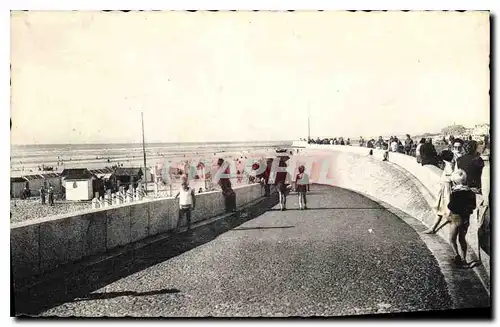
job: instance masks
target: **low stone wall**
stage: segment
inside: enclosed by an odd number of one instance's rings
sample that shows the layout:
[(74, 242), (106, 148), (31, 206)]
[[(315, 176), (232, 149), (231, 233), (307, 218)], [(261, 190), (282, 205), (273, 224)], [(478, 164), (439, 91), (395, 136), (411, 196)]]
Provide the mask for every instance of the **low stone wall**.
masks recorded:
[[(308, 145), (305, 149), (300, 150), (299, 155), (307, 157), (314, 156), (316, 161), (311, 172), (312, 182), (322, 182), (319, 178), (321, 164), (324, 159), (328, 161), (329, 168), (327, 184), (333, 185), (369, 195), (376, 199), (383, 201), (405, 212), (430, 227), (436, 217), (434, 209), (436, 198), (440, 185), (441, 170), (433, 166), (422, 166), (416, 162), (416, 158), (398, 153), (390, 153), (388, 162), (382, 161), (384, 151), (373, 149), (373, 156), (369, 155), (370, 149), (364, 147), (329, 145)], [(477, 260), (480, 254), (482, 265), (475, 269), (483, 284), (488, 291), (490, 286), (490, 258), (483, 250), (478, 247), (478, 221), (471, 218), (469, 230), (467, 236), (469, 260)], [(487, 198), (490, 189), (489, 162), (487, 162), (482, 177), (483, 193)], [(439, 231), (438, 235), (448, 241), (449, 237), (449, 226), (446, 226)]]
[[(53, 270), (59, 265), (74, 262), (93, 255), (103, 254), (110, 250), (159, 234), (172, 230), (176, 227), (178, 218), (178, 200), (173, 198), (165, 198), (119, 205), (108, 208), (93, 209), (81, 214), (72, 214), (26, 221), (11, 225), (11, 253), (13, 274), (15, 279), (32, 276)], [(196, 208), (192, 216), (192, 222), (198, 222), (225, 213), (224, 200), (221, 191), (196, 194)], [(235, 188), (237, 203), (238, 208), (261, 197), (262, 191), (260, 184), (253, 184)]]

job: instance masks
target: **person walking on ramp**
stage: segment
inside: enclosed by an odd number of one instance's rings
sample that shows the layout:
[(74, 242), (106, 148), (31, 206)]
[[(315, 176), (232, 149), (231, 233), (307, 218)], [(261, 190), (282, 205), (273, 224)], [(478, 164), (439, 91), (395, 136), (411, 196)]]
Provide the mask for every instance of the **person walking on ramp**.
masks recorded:
[[(286, 198), (288, 191), (288, 186), (286, 183), (288, 175), (288, 171), (277, 171), (276, 174), (275, 182), (276, 188), (279, 194), (280, 211), (281, 210), (282, 211), (286, 210)], [(278, 156), (279, 164), (277, 165), (281, 168), (286, 168), (287, 166), (286, 161), (290, 158), (286, 156)]]
[(298, 194), (299, 202), (299, 208), (300, 210), (307, 209), (307, 201), (306, 196), (307, 190), (309, 183), (309, 177), (305, 172), (305, 168), (302, 164), (298, 169), (299, 170), (299, 174), (297, 174), (295, 184), (296, 184), (295, 189)]
[(179, 198), (179, 214), (178, 219), (177, 226), (176, 230), (179, 231), (183, 217), (185, 214), (189, 231), (191, 228), (191, 212), (195, 209), (195, 205), (196, 201), (194, 189), (190, 188), (188, 182), (184, 181), (180, 190), (176, 195), (175, 198)]
[(449, 203), (452, 190), (452, 183), (451, 178), (453, 171), (453, 166), (452, 162), (454, 156), (452, 152), (448, 150), (444, 150), (441, 153), (440, 158), (444, 161), (445, 165), (442, 173), (440, 182), (441, 184), (440, 189), (437, 196), (437, 200), (435, 208), (437, 217), (432, 227), (425, 231), (424, 233), (429, 234), (434, 234), (441, 228), (448, 223), (447, 219), (444, 224), (441, 226), (438, 225), (441, 223), (442, 217), (446, 215), (448, 209), (447, 207)]

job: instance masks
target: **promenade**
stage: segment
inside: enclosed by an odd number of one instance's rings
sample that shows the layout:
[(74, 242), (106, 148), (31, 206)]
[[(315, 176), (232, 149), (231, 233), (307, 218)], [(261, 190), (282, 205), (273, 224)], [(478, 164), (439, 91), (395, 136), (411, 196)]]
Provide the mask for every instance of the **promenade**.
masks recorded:
[(308, 196), (308, 211), (299, 211), (296, 194), (289, 196), (287, 203), (288, 211), (277, 210), (275, 195), (244, 210), (242, 217), (227, 217), (199, 227), (190, 232), (175, 235), (124, 255), (112, 258), (24, 291), (16, 297), (17, 312), (46, 316), (69, 316), (190, 317), (329, 316), (446, 309), (461, 307), (489, 307), (489, 296), (472, 270), (444, 269), (442, 259), (452, 252), (450, 246), (438, 238), (420, 234), (426, 228), (418, 221), (405, 221), (377, 203), (359, 194), (336, 187), (313, 185)]

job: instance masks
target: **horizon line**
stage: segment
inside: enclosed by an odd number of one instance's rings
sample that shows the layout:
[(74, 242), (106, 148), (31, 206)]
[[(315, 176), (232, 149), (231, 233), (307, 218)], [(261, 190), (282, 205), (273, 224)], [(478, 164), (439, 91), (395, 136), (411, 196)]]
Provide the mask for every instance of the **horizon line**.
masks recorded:
[[(239, 140), (237, 141), (197, 141), (175, 142), (145, 142), (147, 146), (147, 144), (188, 144), (211, 143), (216, 144), (227, 143), (262, 143), (266, 142), (270, 143), (287, 142), (292, 142), (296, 140), (265, 140), (243, 141)], [(38, 145), (125, 145), (138, 144), (142, 144), (142, 142), (103, 142), (101, 143), (11, 143), (10, 146)]]

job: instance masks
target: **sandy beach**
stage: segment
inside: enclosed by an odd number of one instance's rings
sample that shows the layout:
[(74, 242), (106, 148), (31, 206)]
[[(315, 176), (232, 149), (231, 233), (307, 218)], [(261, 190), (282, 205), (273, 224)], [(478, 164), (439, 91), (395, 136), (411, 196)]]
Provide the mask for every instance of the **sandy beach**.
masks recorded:
[[(154, 193), (155, 187), (153, 182), (149, 182), (147, 186), (148, 191), (147, 198), (158, 198), (174, 196), (181, 186), (180, 176), (168, 174), (167, 166), (181, 168), (183, 163), (188, 162), (195, 167), (200, 161), (208, 165), (210, 162), (213, 170), (219, 157), (236, 164), (236, 170), (240, 170), (240, 178), (232, 178), (233, 186), (243, 185), (245, 181), (242, 176), (244, 164), (247, 160), (256, 161), (275, 155), (276, 147), (256, 148), (249, 147), (241, 149), (219, 149), (215, 152), (215, 148), (198, 149), (193, 152), (185, 152), (181, 154), (177, 152), (156, 155), (148, 151), (147, 162), (148, 168), (157, 166), (162, 168), (157, 170), (166, 183), (157, 182), (157, 194)], [(43, 173), (37, 168), (42, 165), (55, 167), (52, 172), (60, 173), (66, 168), (79, 168), (98, 169), (117, 165), (125, 167), (144, 167), (143, 157), (132, 152), (130, 156), (120, 154), (108, 159), (106, 155), (96, 156), (100, 159), (91, 159), (88, 155), (71, 157), (67, 154), (51, 153), (47, 155), (39, 153), (35, 155), (27, 155), (11, 158), (11, 177), (15, 177)], [(61, 199), (57, 193), (54, 206), (42, 205), (39, 196), (24, 200), (16, 199), (11, 199), (11, 223), (27, 220), (52, 216), (73, 212), (79, 212), (92, 209), (92, 201), (68, 201)], [(191, 179), (190, 186), (198, 193), (218, 189), (217, 185), (212, 183), (208, 190), (204, 180)], [(63, 162), (58, 165), (58, 158), (64, 158)], [(105, 154), (105, 150), (100, 152)]]
[[(62, 162), (58, 166), (57, 156), (46, 156), (37, 157), (35, 162), (34, 158), (25, 159), (11, 158), (11, 177), (15, 177), (32, 174), (37, 174), (41, 172), (38, 167), (43, 165), (55, 168), (51, 171), (61, 173), (65, 168), (80, 168), (97, 169), (114, 166), (133, 167), (144, 167), (144, 161), (142, 155), (123, 156), (111, 157), (108, 162), (108, 157), (100, 155), (99, 159), (94, 159), (66, 156)], [(219, 157), (226, 160), (243, 159), (260, 159), (274, 154), (276, 148), (266, 148), (264, 149), (247, 149), (239, 151), (198, 151), (191, 153), (158, 155), (148, 154), (146, 159), (148, 168), (157, 165), (165, 165), (166, 162), (174, 164), (180, 164), (186, 161), (194, 162), (199, 161), (211, 161), (215, 163)]]

